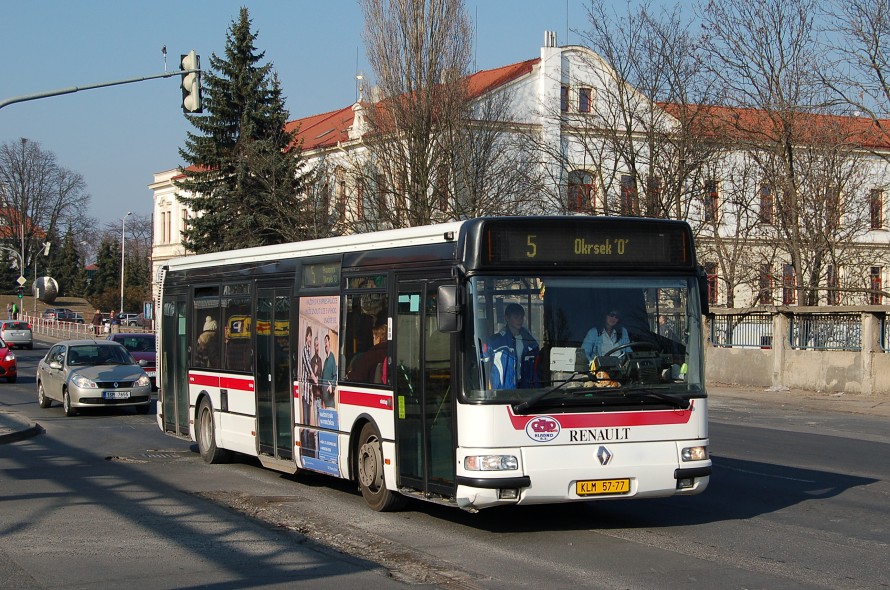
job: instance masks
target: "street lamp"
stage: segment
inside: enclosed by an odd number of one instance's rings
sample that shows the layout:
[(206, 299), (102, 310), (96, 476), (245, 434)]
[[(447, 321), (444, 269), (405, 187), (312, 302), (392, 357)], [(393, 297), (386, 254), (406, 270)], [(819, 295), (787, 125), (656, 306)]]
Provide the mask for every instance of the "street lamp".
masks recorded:
[(124, 297), (125, 275), (124, 276), (125, 260), (125, 226), (126, 218), (132, 214), (132, 212), (128, 212), (122, 219), (121, 255), (121, 270), (120, 293), (120, 302), (119, 313), (123, 313)]

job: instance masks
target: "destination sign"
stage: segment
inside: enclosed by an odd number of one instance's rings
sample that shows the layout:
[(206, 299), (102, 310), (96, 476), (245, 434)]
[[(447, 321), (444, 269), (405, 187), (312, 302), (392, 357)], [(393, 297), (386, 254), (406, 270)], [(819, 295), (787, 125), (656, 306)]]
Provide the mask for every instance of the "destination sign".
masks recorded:
[(687, 267), (692, 265), (691, 236), (686, 225), (653, 220), (601, 219), (575, 220), (566, 219), (540, 220), (533, 224), (498, 221), (487, 225), (483, 233), (482, 250), (483, 259), (490, 264), (549, 264), (622, 266), (632, 264), (643, 264), (660, 266)]

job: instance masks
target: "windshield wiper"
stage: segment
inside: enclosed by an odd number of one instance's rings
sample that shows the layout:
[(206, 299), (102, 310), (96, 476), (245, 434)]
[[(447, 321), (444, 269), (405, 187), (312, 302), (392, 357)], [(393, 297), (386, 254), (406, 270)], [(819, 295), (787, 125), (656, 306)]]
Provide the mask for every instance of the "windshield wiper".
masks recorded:
[(688, 409), (690, 406), (690, 400), (682, 398), (656, 390), (646, 389), (640, 389), (622, 392), (628, 397), (652, 397), (669, 403), (681, 409)]
[(583, 376), (590, 381), (593, 377), (587, 372), (580, 372), (576, 371), (563, 381), (557, 385), (540, 393), (521, 403), (514, 405), (513, 409), (516, 414), (522, 414), (526, 413), (533, 407), (546, 397), (564, 387), (569, 383), (574, 381), (579, 376)]

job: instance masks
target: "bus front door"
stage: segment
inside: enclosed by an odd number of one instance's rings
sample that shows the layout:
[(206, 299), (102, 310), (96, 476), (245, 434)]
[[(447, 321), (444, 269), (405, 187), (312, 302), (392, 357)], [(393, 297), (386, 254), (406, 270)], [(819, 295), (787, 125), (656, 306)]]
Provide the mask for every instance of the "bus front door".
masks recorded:
[(256, 387), (258, 450), (261, 455), (290, 460), (293, 456), (293, 421), (291, 413), (292, 399), (291, 362), (289, 348), (289, 338), (291, 289), (279, 288), (260, 288), (257, 292), (256, 321)]
[(165, 300), (162, 307), (162, 334), (160, 367), (161, 379), (159, 386), (159, 395), (162, 402), (164, 431), (188, 437), (190, 420), (189, 409), (188, 372), (189, 361), (188, 354), (187, 322), (186, 317), (187, 301), (185, 296)]
[(396, 418), (396, 440), (399, 486), (412, 488), (427, 494), (453, 496), (455, 488), (453, 414), (452, 363), (451, 335), (438, 331), (436, 318), (437, 288), (443, 281), (421, 280), (399, 280), (394, 332), (394, 356), (391, 369), (395, 372)]

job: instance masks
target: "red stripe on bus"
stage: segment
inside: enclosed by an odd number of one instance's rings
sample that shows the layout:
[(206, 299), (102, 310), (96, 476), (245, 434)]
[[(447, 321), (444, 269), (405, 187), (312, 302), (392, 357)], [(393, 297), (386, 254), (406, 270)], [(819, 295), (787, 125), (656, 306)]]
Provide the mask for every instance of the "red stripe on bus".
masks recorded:
[(254, 383), (253, 379), (238, 377), (220, 377), (220, 387), (223, 388), (254, 392)]
[(220, 380), (218, 376), (213, 375), (195, 374), (189, 373), (189, 383), (192, 385), (200, 386), (219, 387)]
[[(689, 422), (692, 415), (694, 400), (690, 400), (690, 408), (683, 410), (635, 411), (629, 412), (608, 412), (589, 414), (569, 414), (549, 415), (558, 421), (562, 428), (584, 428), (663, 425), (685, 424)], [(524, 431), (529, 421), (538, 416), (519, 416), (514, 414), (508, 405), (507, 410), (514, 429)]]
[(341, 404), (365, 407), (392, 410), (392, 396), (339, 389), (339, 400)]
[(217, 388), (224, 388), (232, 390), (249, 391), (254, 392), (254, 382), (252, 378), (221, 376), (189, 373), (189, 382), (191, 385)]

